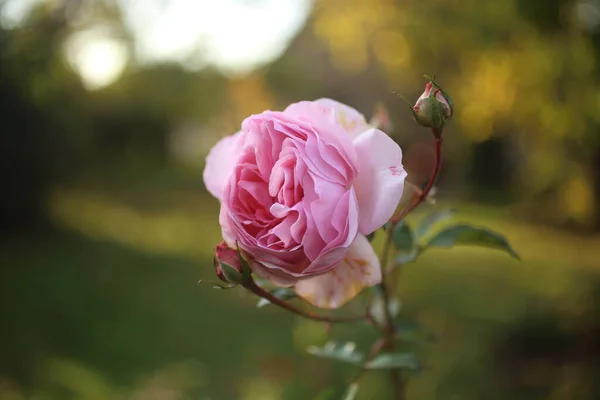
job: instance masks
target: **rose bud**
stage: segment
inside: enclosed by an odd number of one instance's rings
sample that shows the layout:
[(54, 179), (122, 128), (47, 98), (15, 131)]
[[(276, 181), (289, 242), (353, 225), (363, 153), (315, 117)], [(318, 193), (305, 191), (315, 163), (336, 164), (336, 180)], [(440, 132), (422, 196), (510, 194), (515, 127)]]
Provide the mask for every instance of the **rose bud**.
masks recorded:
[(413, 115), (418, 123), (423, 126), (438, 130), (442, 129), (447, 122), (452, 118), (453, 112), (453, 103), (450, 97), (432, 80), (426, 86), (424, 91), (417, 101), (413, 109)]
[(243, 282), (245, 274), (245, 260), (242, 259), (238, 251), (227, 246), (226, 242), (221, 242), (216, 248), (216, 253), (214, 259), (214, 263), (216, 274), (220, 280), (228, 283), (239, 284)]

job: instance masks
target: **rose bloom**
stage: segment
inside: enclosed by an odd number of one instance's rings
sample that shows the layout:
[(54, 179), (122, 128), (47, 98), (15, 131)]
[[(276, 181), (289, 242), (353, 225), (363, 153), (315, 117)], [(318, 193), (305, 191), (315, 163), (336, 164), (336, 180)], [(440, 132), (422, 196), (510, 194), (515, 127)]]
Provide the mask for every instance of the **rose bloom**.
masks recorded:
[(393, 214), (403, 193), (406, 172), (403, 167), (401, 149), (386, 133), (367, 124), (362, 114), (350, 107), (330, 99), (292, 103), (282, 112), (268, 111), (246, 118), (238, 132), (219, 141), (208, 154), (203, 176), (206, 187), (221, 203), (219, 219), (224, 240), (232, 248), (238, 246), (248, 258), (253, 272), (279, 286), (293, 286), (298, 295), (317, 307), (338, 308), (366, 287), (375, 285), (381, 281), (380, 264), (366, 236), (383, 226)]

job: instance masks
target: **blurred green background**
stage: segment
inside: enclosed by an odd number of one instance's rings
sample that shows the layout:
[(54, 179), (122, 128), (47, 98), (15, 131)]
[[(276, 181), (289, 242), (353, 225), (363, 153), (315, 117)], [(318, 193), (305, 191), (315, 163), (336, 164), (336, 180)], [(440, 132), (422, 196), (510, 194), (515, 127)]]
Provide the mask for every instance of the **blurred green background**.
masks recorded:
[[(322, 389), (351, 378), (353, 370), (305, 354), (305, 347), (328, 339), (323, 325), (297, 319), (275, 308), (256, 309), (256, 300), (240, 290), (218, 291), (197, 281), (213, 278), (212, 251), (220, 239), (217, 202), (205, 191), (201, 176), (205, 154), (220, 137), (234, 132), (248, 114), (284, 107), (294, 101), (329, 96), (353, 106), (370, 118), (378, 103), (386, 104), (394, 126), (393, 134), (403, 148), (410, 182), (424, 184), (432, 159), (428, 133), (411, 122), (408, 108), (393, 91), (415, 100), (425, 85), (421, 73), (433, 74), (454, 98), (457, 114), (445, 134), (444, 168), (438, 185), (437, 206), (424, 206), (409, 222), (435, 207), (458, 209), (456, 220), (486, 225), (506, 235), (524, 260), (519, 263), (498, 252), (466, 249), (428, 251), (417, 263), (404, 266), (398, 288), (403, 312), (437, 337), (417, 347), (428, 368), (409, 380), (409, 399), (600, 399), (600, 78), (600, 3), (596, 0), (143, 0), (0, 0), (0, 191), (0, 399), (153, 399), (250, 400), (311, 399)], [(359, 399), (386, 399), (385, 375), (367, 373), (359, 391)], [(356, 340), (364, 347), (374, 338), (364, 326), (334, 327), (331, 337)]]

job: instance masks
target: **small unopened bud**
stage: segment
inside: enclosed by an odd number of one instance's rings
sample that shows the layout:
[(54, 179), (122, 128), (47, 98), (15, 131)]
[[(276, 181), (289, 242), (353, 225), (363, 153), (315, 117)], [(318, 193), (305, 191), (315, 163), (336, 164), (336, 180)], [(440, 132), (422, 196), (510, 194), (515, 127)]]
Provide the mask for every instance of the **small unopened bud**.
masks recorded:
[(413, 108), (413, 115), (418, 123), (423, 126), (428, 127), (440, 132), (444, 125), (449, 122), (453, 115), (453, 103), (450, 97), (432, 80), (426, 86), (424, 91), (417, 101)]
[(245, 268), (247, 265), (237, 250), (228, 247), (225, 242), (221, 242), (216, 248), (214, 260), (215, 271), (218, 278), (227, 283), (240, 284), (243, 282), (245, 274)]

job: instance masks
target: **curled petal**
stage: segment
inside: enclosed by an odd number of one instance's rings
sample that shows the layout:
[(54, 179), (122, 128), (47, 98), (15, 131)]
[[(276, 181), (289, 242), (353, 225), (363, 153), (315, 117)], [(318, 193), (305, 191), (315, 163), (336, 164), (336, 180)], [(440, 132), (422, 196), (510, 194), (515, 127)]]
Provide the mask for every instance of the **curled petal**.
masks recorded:
[(301, 280), (295, 285), (295, 290), (298, 295), (310, 303), (318, 307), (332, 309), (338, 308), (353, 298), (365, 288), (381, 283), (381, 271), (379, 261), (371, 245), (365, 236), (359, 234), (351, 245), (347, 254), (331, 271), (319, 276)]
[(239, 156), (240, 146), (239, 140), (240, 138), (240, 131), (235, 134), (222, 138), (210, 151), (206, 158), (206, 165), (203, 173), (203, 177), (206, 188), (215, 198), (221, 200), (223, 189), (228, 179), (232, 174), (234, 170), (235, 164)]
[(388, 135), (377, 129), (371, 129), (354, 138), (354, 143), (358, 158), (359, 175), (354, 182), (354, 186), (359, 206), (359, 232), (367, 235), (384, 225), (392, 216), (402, 196), (405, 179), (407, 175), (402, 163), (402, 152), (399, 146)]

